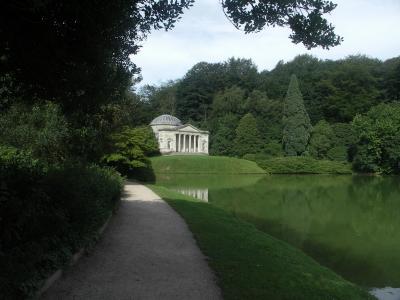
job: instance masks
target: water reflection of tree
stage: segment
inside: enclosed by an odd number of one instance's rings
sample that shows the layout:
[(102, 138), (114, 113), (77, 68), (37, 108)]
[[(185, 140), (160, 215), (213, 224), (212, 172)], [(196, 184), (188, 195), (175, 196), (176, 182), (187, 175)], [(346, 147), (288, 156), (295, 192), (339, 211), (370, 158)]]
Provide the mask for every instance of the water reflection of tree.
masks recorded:
[(261, 229), (287, 241), (309, 253), (322, 263), (335, 269), (346, 277), (359, 283), (367, 285), (391, 284), (395, 286), (400, 286), (400, 177), (336, 176), (271, 176), (253, 185), (235, 189), (213, 191), (210, 195), (212, 202), (255, 224)]

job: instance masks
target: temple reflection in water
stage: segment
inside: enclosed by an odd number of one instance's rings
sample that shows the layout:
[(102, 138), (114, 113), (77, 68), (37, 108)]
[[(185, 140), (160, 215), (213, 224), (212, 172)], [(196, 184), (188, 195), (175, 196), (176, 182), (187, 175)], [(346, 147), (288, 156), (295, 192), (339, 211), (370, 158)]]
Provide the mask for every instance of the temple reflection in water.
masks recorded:
[(208, 202), (208, 189), (206, 188), (201, 189), (197, 188), (181, 188), (177, 189), (173, 189), (176, 191), (182, 194), (193, 197), (202, 201), (207, 202)]

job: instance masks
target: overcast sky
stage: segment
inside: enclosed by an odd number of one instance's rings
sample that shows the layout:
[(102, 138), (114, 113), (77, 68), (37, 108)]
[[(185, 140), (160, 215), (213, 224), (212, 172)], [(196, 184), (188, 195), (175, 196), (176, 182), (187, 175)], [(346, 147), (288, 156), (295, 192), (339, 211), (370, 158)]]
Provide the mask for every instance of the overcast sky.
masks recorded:
[(400, 0), (332, 0), (339, 5), (328, 18), (336, 28), (336, 33), (344, 37), (343, 44), (326, 51), (320, 48), (308, 50), (301, 44), (294, 45), (289, 38), (290, 30), (283, 28), (266, 28), (262, 32), (254, 34), (246, 34), (234, 28), (224, 15), (218, 0), (197, 0), (193, 6), (183, 14), (182, 18), (173, 30), (166, 32), (164, 30), (152, 32), (144, 43), (138, 55), (130, 57), (142, 70), (143, 80), (140, 85), (147, 84), (156, 84), (180, 78), (195, 64), (201, 61), (212, 62), (221, 62), (230, 57), (251, 58), (260, 70), (272, 70), (279, 60), (289, 61), (299, 54), (308, 53), (324, 59), (340, 59), (352, 54), (363, 54), (383, 60), (400, 55)]

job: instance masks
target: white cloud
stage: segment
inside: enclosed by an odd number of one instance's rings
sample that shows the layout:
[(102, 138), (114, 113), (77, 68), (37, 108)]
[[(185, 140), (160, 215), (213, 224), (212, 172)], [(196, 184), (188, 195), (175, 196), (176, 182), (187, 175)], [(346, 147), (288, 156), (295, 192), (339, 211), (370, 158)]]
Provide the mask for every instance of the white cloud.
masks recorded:
[(260, 70), (273, 68), (279, 60), (291, 61), (297, 54), (309, 53), (325, 59), (338, 59), (353, 54), (364, 54), (381, 59), (385, 59), (400, 55), (400, 0), (336, 0), (338, 7), (328, 18), (336, 26), (336, 32), (345, 38), (343, 44), (328, 51), (319, 48), (308, 51), (301, 45), (294, 45), (288, 38), (290, 31), (286, 28), (267, 28), (258, 34), (246, 34), (235, 29), (233, 25), (227, 20), (222, 11), (218, 0), (197, 0), (194, 6), (184, 14), (177, 26), (171, 32), (155, 31), (147, 39), (138, 55), (132, 57), (133, 61), (142, 68), (143, 84), (147, 83), (154, 84), (181, 77), (195, 64), (200, 61), (215, 62), (223, 61), (232, 56), (252, 59), (258, 66)]

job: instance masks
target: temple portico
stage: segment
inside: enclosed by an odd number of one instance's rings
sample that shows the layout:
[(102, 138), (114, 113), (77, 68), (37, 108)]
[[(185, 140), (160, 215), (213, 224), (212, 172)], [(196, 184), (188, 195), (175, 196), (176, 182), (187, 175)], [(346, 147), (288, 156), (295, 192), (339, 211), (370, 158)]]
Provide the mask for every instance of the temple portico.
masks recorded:
[(190, 124), (182, 125), (180, 120), (170, 115), (162, 115), (153, 120), (150, 125), (154, 132), (159, 143), (160, 152), (163, 154), (208, 154), (208, 132), (199, 129)]

